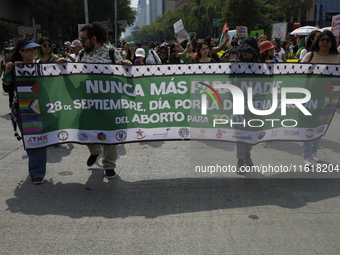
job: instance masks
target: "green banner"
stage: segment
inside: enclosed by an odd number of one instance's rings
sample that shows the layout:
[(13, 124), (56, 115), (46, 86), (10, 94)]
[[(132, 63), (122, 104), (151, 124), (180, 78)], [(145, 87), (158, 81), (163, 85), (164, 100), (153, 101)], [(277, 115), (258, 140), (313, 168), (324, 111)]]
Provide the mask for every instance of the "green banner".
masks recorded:
[(106, 64), (35, 64), (16, 69), (16, 80), (24, 144), (25, 148), (37, 148), (65, 142), (112, 144), (150, 140), (203, 139), (232, 141), (254, 144), (262, 141), (275, 140), (312, 140), (324, 135), (331, 121), (339, 101), (340, 89), (338, 66), (334, 65), (282, 64), (242, 63), (223, 63), (209, 64), (136, 66), (128, 67)]

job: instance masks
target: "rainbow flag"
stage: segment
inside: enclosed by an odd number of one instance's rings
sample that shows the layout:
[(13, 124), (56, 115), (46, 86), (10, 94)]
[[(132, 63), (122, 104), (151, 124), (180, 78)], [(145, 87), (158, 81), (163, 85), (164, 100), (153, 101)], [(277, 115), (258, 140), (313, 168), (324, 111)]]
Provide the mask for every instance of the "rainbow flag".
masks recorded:
[(40, 132), (42, 129), (42, 121), (41, 117), (35, 116), (31, 116), (33, 117), (22, 117), (21, 119), (23, 131), (23, 133), (29, 133)]

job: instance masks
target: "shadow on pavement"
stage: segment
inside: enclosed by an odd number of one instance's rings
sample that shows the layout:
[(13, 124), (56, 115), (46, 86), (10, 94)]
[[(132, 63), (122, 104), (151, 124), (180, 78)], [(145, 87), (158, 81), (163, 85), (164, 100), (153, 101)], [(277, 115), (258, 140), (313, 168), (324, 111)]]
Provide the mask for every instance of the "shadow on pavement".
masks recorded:
[(30, 215), (47, 215), (47, 214), (68, 216), (72, 218), (92, 217), (121, 218), (140, 216), (147, 218), (155, 218), (160, 216), (225, 209), (271, 205), (292, 209), (304, 207), (309, 203), (336, 197), (340, 195), (339, 179), (277, 179), (196, 178), (148, 180), (133, 182), (126, 182), (118, 177), (107, 182), (103, 182), (103, 170), (93, 169), (91, 175), (86, 184), (72, 183), (64, 184), (60, 182), (56, 183), (50, 180), (39, 186), (33, 185), (29, 177), (23, 182), (18, 184), (14, 192), (15, 197), (7, 200), (8, 210), (13, 213), (22, 213)]

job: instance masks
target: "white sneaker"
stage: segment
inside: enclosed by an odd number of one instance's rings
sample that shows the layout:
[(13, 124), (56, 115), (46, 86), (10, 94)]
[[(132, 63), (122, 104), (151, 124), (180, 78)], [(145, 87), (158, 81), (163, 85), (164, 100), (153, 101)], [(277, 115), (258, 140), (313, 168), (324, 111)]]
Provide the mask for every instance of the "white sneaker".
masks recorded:
[(312, 160), (313, 159), (308, 158), (304, 160), (304, 165), (311, 166), (313, 165)]
[(320, 160), (320, 159), (317, 155), (317, 153), (315, 153), (312, 155), (312, 159), (316, 161), (317, 162), (321, 161)]

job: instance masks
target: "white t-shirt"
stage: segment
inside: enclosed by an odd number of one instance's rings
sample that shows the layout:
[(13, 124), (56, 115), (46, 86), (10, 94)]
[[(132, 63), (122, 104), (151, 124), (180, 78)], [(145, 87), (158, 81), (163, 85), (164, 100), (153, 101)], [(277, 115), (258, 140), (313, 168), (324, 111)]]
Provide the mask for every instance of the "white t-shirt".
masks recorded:
[(300, 54), (299, 58), (301, 61), (306, 54), (307, 54), (307, 50), (305, 49), (303, 49)]
[(281, 48), (280, 52), (277, 52), (274, 48), (274, 57), (279, 61), (277, 62), (282, 62), (282, 55), (286, 56), (285, 55), (285, 52), (283, 48)]

